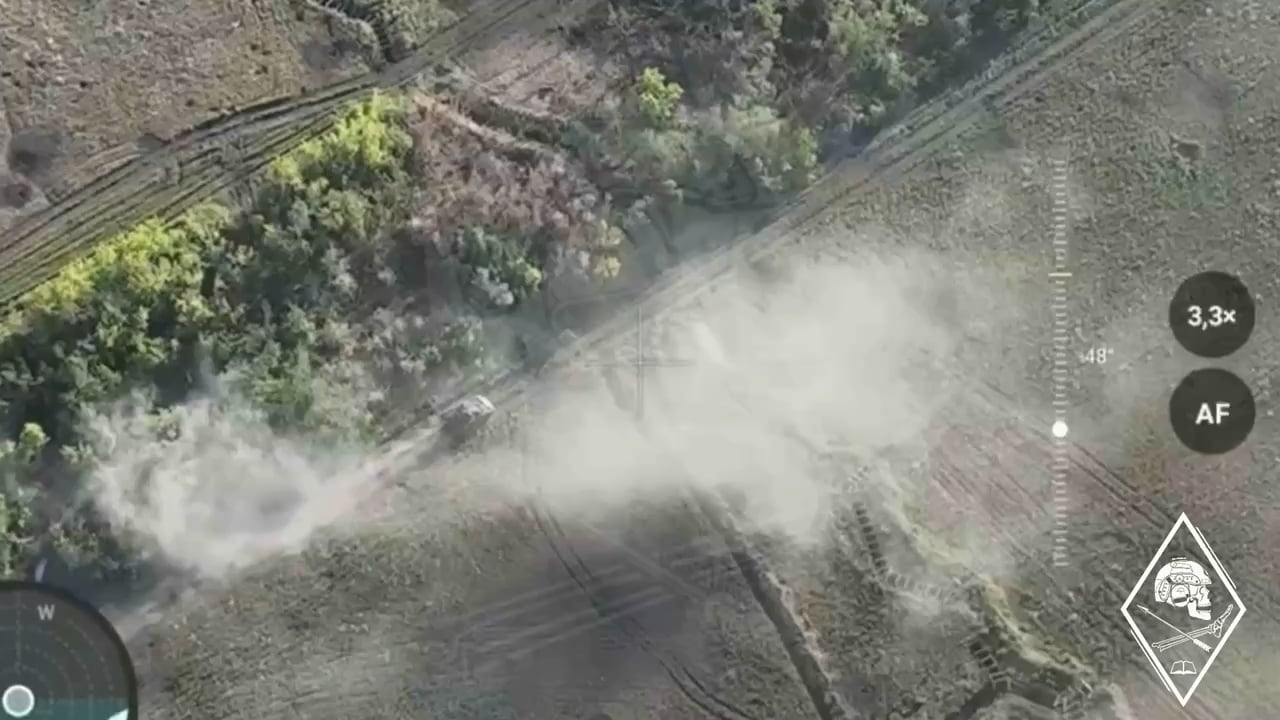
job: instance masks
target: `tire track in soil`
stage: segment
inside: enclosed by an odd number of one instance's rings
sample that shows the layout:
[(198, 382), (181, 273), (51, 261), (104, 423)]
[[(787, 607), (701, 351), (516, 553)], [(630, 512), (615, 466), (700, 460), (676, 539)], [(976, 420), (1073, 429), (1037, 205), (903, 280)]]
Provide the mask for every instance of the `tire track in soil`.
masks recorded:
[[(9, 240), (0, 249), (0, 277), (7, 301), (15, 297), (14, 282), (21, 288), (27, 279), (18, 271), (42, 270), (40, 252), (54, 244), (54, 251), (83, 244), (85, 234), (103, 234), (98, 228), (127, 225), (136, 215), (138, 207), (150, 203), (177, 208), (176, 199), (193, 186), (199, 188), (206, 175), (226, 176), (231, 155), (222, 148), (239, 146), (247, 152), (247, 168), (259, 168), (268, 161), (261, 155), (287, 149), (274, 134), (279, 128), (313, 120), (374, 89), (359, 79), (304, 98), (267, 102), (206, 128), (199, 128), (165, 148), (159, 149), (98, 179), (72, 197), (24, 221), (11, 231)], [(214, 184), (205, 191), (209, 194), (234, 181), (233, 174), (223, 184)]]
[[(525, 612), (535, 604), (556, 604), (560, 601), (579, 594), (580, 590), (574, 579), (570, 578), (560, 583), (508, 597), (501, 602), (488, 604), (455, 619), (453, 626), (464, 631), (497, 624)], [(667, 559), (660, 565), (665, 573), (687, 567), (706, 559), (714, 559), (720, 550), (703, 537), (668, 550)], [(640, 578), (654, 578), (654, 573), (631, 562), (623, 561), (596, 570), (594, 574), (599, 581), (621, 584)]]
[[(1114, 501), (1107, 506), (1127, 512), (1123, 524), (1112, 519), (1109, 526), (1137, 527), (1141, 531), (1149, 530), (1157, 538), (1172, 526), (1177, 514), (1138, 489), (1115, 468), (1072, 440), (1070, 460), (1072, 468)], [(1049, 457), (1051, 449), (1043, 440), (1043, 430), (1024, 414), (1016, 410), (1016, 400), (990, 382), (966, 377), (933, 359), (935, 370), (948, 374), (953, 382), (972, 391), (968, 398), (983, 407), (982, 416), (994, 420), (1015, 419), (1018, 430), (1040, 448), (1037, 456)], [(1086, 679), (1078, 678), (1076, 682), (1057, 687), (1051, 700), (1045, 692), (1037, 697), (1019, 693), (1028, 700), (1056, 712), (1058, 717), (1078, 720), (1087, 712), (1116, 712), (1114, 701), (1106, 690), (1096, 691)], [(991, 659), (1008, 652), (1008, 645), (995, 642), (982, 631), (974, 635), (974, 654), (984, 666), (999, 670), (988, 687), (983, 688), (957, 713), (956, 718), (968, 717), (998, 700), (1003, 691), (1018, 690), (1016, 685), (1011, 686), (1008, 674)], [(1127, 643), (1130, 631), (1118, 613), (1092, 613), (1076, 619), (1084, 635), (1097, 638), (1120, 638)], [(892, 568), (876, 560), (878, 543), (869, 537), (864, 543), (872, 557), (872, 567), (886, 578), (885, 589), (921, 593), (921, 583), (907, 577), (898, 582)], [(1119, 675), (1126, 668), (1149, 676), (1150, 667), (1127, 654), (1118, 667), (1110, 663), (1115, 654), (1112, 650), (1102, 658), (1108, 666), (1099, 665), (1097, 654), (1089, 657), (1091, 669), (1111, 671), (1103, 674)], [(1052, 571), (1050, 565), (1023, 553), (1022, 561), (1037, 565), (1038, 584), (1051, 588), (1052, 593), (1062, 598), (1071, 592)], [(1100, 591), (1110, 598), (1102, 605), (1119, 608), (1131, 589), (1112, 580), (1080, 589), (1088, 592), (1095, 602)], [(1268, 589), (1248, 575), (1237, 584), (1250, 590), (1258, 597), (1266, 597)], [(1140, 548), (1132, 538), (1110, 529), (1106, 534), (1118, 537), (1135, 550), (1136, 556), (1144, 558), (1151, 548)], [(1213, 719), (1225, 717), (1201, 702), (1195, 717)], [(1278, 363), (1262, 372), (1267, 376), (1280, 371)], [(946, 601), (962, 599), (952, 591)], [(869, 526), (860, 522), (859, 531), (865, 534)], [(1170, 711), (1179, 709), (1173, 704), (1167, 704)], [(1167, 701), (1163, 692), (1157, 698)]]
[(772, 626), (820, 720), (851, 720), (859, 715), (836, 688), (836, 673), (831, 670), (820, 650), (820, 640), (814, 636), (814, 629), (794, 603), (794, 591), (775, 573), (770, 570), (766, 559), (736, 526), (729, 511), (713, 495), (693, 490), (696, 505), (729, 547), (740, 575), (750, 589), (759, 607)]
[[(1128, 629), (1118, 613), (1091, 613), (1075, 617), (1079, 627), (1087, 636), (1101, 638), (1128, 638)], [(1035, 584), (1045, 590), (1047, 595), (1055, 597), (1069, 597), (1072, 591), (1053, 570), (1050, 562), (1037, 562), (1032, 558), (1024, 556), (1024, 562), (1031, 563), (1023, 572), (1034, 572), (1036, 576)], [(1013, 412), (1007, 398), (985, 383), (989, 392), (987, 396), (989, 412), (993, 413), (990, 417), (1013, 417), (1029, 437), (1043, 437), (1031, 421), (1020, 414)], [(1118, 608), (1128, 593), (1128, 589), (1105, 580), (1101, 586), (1093, 585), (1086, 588), (1094, 604)], [(1069, 456), (1074, 467), (1083, 468), (1080, 455), (1074, 452), (1080, 448), (1069, 441), (1068, 446), (1074, 451)], [(1094, 671), (1110, 669), (1097, 667), (1097, 661), (1107, 659), (1095, 656), (1088, 659)], [(1097, 595), (1099, 591), (1110, 593), (1111, 602), (1099, 602)], [(1097, 477), (1096, 470), (1086, 469), (1084, 474), (1092, 479)], [(1049, 450), (1046, 443), (1045, 453)]]
[[(590, 611), (558, 616), (554, 619), (530, 624), (520, 624), (525, 612), (537, 617), (539, 610), (561, 605), (566, 599), (583, 595), (583, 577), (571, 573), (564, 593), (531, 601), (527, 598), (491, 604), (470, 613), (455, 624), (438, 631), (441, 637), (450, 637), (454, 643), (466, 640), (469, 654), (480, 661), (480, 665), (467, 664), (482, 673), (492, 668), (492, 664), (527, 656), (538, 650), (569, 638), (575, 634), (617, 622), (635, 613), (689, 596), (688, 592), (676, 592), (666, 585), (672, 578), (659, 576), (651, 570), (624, 563), (627, 572), (590, 570), (590, 580), (599, 595), (601, 587), (607, 589), (609, 600), (594, 603)], [(686, 552), (680, 559), (664, 561), (660, 573), (668, 573), (700, 564), (709, 564), (709, 568), (690, 570), (695, 580), (712, 582), (720, 577), (734, 574), (724, 549), (707, 542)], [(553, 546), (558, 562), (576, 565), (561, 550), (566, 543), (562, 533), (558, 533)], [(545, 538), (547, 529), (558, 526), (549, 521), (541, 528)], [(707, 594), (699, 592), (692, 599), (705, 599)], [(508, 631), (515, 627), (520, 629), (515, 635)], [(446, 681), (454, 676), (437, 678)], [(497, 639), (486, 640), (491, 635)]]
[(206, 122), (171, 143), (112, 170), (53, 205), (17, 223), (0, 246), (0, 305), (7, 304), (55, 273), (62, 265), (86, 251), (95, 241), (126, 229), (152, 214), (168, 220), (202, 200), (260, 170), (274, 158), (333, 125), (337, 108), (381, 90), (408, 85), (432, 66), (468, 53), (516, 31), (542, 33), (566, 18), (578, 16), (598, 0), (577, 0), (567, 3), (550, 0), (491, 0), (435, 35), (409, 58), (377, 71), (300, 96), (266, 101), (234, 114)]
[[(132, 197), (109, 205), (109, 209), (85, 211), (95, 219), (78, 226), (82, 228), (97, 227), (115, 227), (122, 231), (133, 225), (137, 218), (174, 215), (231, 186), (244, 178), (226, 176), (224, 163), (218, 158), (218, 150), (203, 152), (196, 160), (204, 166), (198, 166), (194, 174), (170, 166), (154, 172), (152, 176), (171, 177), (177, 173), (184, 178), (183, 185), (170, 192), (141, 196), (143, 202), (138, 202)], [(58, 235), (58, 240), (36, 247), (28, 257), (23, 258), (31, 274), (18, 282), (19, 293), (25, 292), (56, 273), (64, 265), (92, 248), (76, 240), (76, 234)], [(254, 153), (255, 159), (246, 164), (250, 171), (261, 170), (269, 161), (274, 148), (288, 149), (323, 132), (329, 125), (327, 118), (319, 117), (300, 127), (293, 127), (267, 137), (262, 154)]]
[[(1179, 511), (1170, 507), (1163, 497), (1153, 497), (1136, 486), (1119, 470), (1103, 461), (1084, 447), (1072, 443), (1071, 465), (1074, 470), (1088, 478), (1091, 486), (1099, 489), (1111, 501), (1104, 506), (1122, 512), (1124, 516), (1109, 519), (1107, 528), (1097, 528), (1092, 536), (1118, 542), (1130, 548), (1133, 557), (1145, 558), (1174, 523)], [(1270, 598), (1272, 588), (1249, 573), (1237, 573), (1235, 577), (1237, 586), (1245, 596), (1260, 599)], [(1135, 370), (1158, 354), (1167, 350), (1167, 345), (1159, 344), (1146, 349), (1115, 369), (1117, 375)], [(1129, 638), (1129, 629), (1117, 613), (1104, 619), (1093, 618), (1088, 626), (1092, 629), (1106, 627), (1110, 635)], [(1273, 602), (1269, 605), (1258, 605), (1259, 599), (1248, 605), (1251, 616), (1265, 619), (1280, 626), (1280, 606)], [(1094, 591), (1106, 592), (1110, 605), (1118, 608), (1130, 591), (1129, 587), (1108, 583)], [(1140, 546), (1133, 536), (1111, 529), (1119, 525), (1134, 526), (1154, 540), (1151, 546)], [(1225, 263), (1232, 258), (1229, 248), (1205, 257), (1202, 265), (1210, 267)], [(1203, 700), (1196, 705), (1196, 718), (1214, 718), (1225, 717)], [(1131, 658), (1127, 666), (1141, 676), (1154, 678), (1147, 663)], [(1258, 378), (1272, 378), (1280, 371), (1280, 362), (1258, 368)], [(1183, 711), (1171, 699), (1169, 705), (1159, 707), (1172, 712)], [(1156, 696), (1163, 699), (1167, 694), (1162, 691)]]
[[(889, 564), (863, 504), (855, 501), (848, 504), (845, 511), (836, 515), (835, 528), (837, 542), (833, 550), (832, 562), (849, 577), (856, 578), (865, 586), (868, 603), (859, 605), (862, 613), (872, 619), (871, 625), (884, 626), (891, 610), (892, 600), (906, 595), (908, 583), (899, 583), (890, 578), (901, 577)], [(891, 713), (896, 711), (901, 717), (910, 718), (924, 706), (914, 693), (890, 676), (882, 673), (877, 679), (881, 696), (885, 698), (883, 711)], [(855, 555), (859, 546), (869, 567), (860, 567)], [(873, 652), (873, 663), (878, 661), (884, 651), (877, 649)], [(886, 699), (891, 692), (893, 701)]]
[(673, 655), (662, 650), (651, 638), (641, 622), (633, 617), (617, 613), (614, 609), (616, 604), (604, 597), (607, 587), (576, 552), (556, 517), (545, 508), (532, 507), (531, 512), (547, 544), (574, 583), (587, 598), (601, 619), (610, 621), (625, 635), (632, 645), (654, 660), (686, 699), (709, 717), (719, 720), (760, 720), (749, 714), (724, 697), (708, 688), (690, 668)]
[[(867, 155), (845, 161), (818, 184), (831, 184), (840, 191), (826, 202), (810, 201), (820, 189), (816, 186), (789, 207), (796, 214), (801, 205), (819, 205), (816, 211), (811, 208), (803, 214), (803, 220), (813, 219), (833, 201), (854, 191), (903, 160), (936, 148), (938, 135), (920, 140), (918, 136), (928, 127), (964, 127), (963, 118), (972, 119), (982, 112), (986, 97), (1002, 90), (1008, 84), (989, 70), (986, 75), (916, 111), (898, 127), (887, 132), (869, 147)], [(668, 274), (646, 293), (645, 305), (659, 305), (671, 295), (685, 300), (698, 296), (747, 258), (758, 261), (781, 250), (792, 229), (801, 224), (791, 215), (784, 215), (768, 228), (736, 246), (715, 252), (693, 268)], [(1088, 0), (1075, 13), (1086, 14), (1096, 11), (1096, 16), (1039, 54), (1020, 62), (1008, 71), (1041, 69), (1013, 92), (1006, 92), (1006, 100), (1012, 100), (1042, 82), (1052, 65), (1067, 58), (1062, 52), (1063, 47), (1073, 47), (1073, 54), (1078, 55), (1104, 38), (1090, 36), (1097, 27), (1110, 22), (1112, 33), (1122, 31), (1155, 5), (1141, 0), (1119, 0), (1107, 9), (1105, 0)], [(487, 391), (492, 395), (506, 398), (520, 395), (524, 387), (515, 368), (508, 368), (468, 384), (467, 391)], [(0, 306), (21, 294), (5, 286), (6, 269), (12, 276), (12, 260), (4, 253), (31, 242), (31, 236), (42, 228), (36, 226), (0, 250), (0, 302)], [(626, 328), (627, 320), (603, 323), (578, 339), (568, 351), (578, 354)], [(354, 99), (371, 88), (341, 89), (362, 81), (357, 79), (324, 90), (342, 93), (344, 97), (325, 105), (330, 111), (342, 101)], [(409, 435), (420, 418), (409, 418), (397, 431), (389, 434), (392, 440)], [(1032, 54), (1039, 49), (1043, 37), (1036, 37), (1011, 53)], [(306, 99), (280, 102), (266, 102), (265, 106), (283, 105), (284, 112)], [(886, 160), (876, 157), (892, 147), (900, 149)], [(158, 156), (169, 151), (157, 151), (147, 157), (148, 164), (155, 164)], [(425, 67), (430, 61), (416, 58), (404, 61), (398, 68), (415, 61)], [(590, 4), (580, 0), (570, 13), (577, 13)], [(183, 209), (171, 204), (166, 207), (166, 215)], [(41, 267), (42, 277), (55, 272), (55, 268)], [(698, 287), (699, 275), (706, 275), (703, 287)], [(109, 177), (95, 183), (113, 185)], [(228, 123), (240, 123), (243, 117), (233, 117)], [(55, 221), (61, 213), (51, 209)], [(187, 199), (186, 205), (196, 204), (194, 199)], [(37, 282), (28, 282), (22, 286), (28, 288)], [(38, 218), (28, 224), (39, 224)], [(430, 41), (421, 52), (429, 49)], [(123, 169), (113, 174), (125, 174)]]
[[(981, 619), (980, 625), (959, 642), (989, 679), (956, 708), (946, 715), (947, 720), (968, 720), (1006, 695), (1014, 695), (1065, 718), (1069, 711), (1077, 711), (1094, 696), (1089, 679), (1039, 660), (1008, 639), (1011, 632), (983, 591), (982, 579), (962, 569), (960, 578), (947, 585), (923, 581), (903, 574), (892, 566), (885, 553), (872, 513), (861, 500), (850, 500), (836, 522), (837, 541), (834, 560), (853, 569), (853, 574), (871, 580), (871, 608), (863, 608), (882, 620), (890, 614), (892, 599), (928, 598), (944, 606), (965, 605)], [(808, 446), (811, 453), (836, 462), (838, 473), (851, 481), (855, 488), (865, 485), (866, 464), (855, 458), (833, 456)], [(903, 717), (912, 717), (926, 706), (914, 693), (888, 678), (895, 696), (892, 711)], [(869, 567), (861, 568), (853, 555), (859, 546)], [(933, 362), (936, 368), (955, 376), (939, 362)]]

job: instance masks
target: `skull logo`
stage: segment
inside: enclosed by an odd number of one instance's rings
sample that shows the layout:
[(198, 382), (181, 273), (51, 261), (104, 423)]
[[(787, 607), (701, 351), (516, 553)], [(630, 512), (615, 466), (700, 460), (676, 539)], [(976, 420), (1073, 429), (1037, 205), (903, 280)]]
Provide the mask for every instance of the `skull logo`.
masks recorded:
[(1160, 569), (1155, 578), (1154, 589), (1155, 601), (1179, 608), (1185, 608), (1192, 618), (1207, 621), (1211, 619), (1211, 603), (1208, 586), (1213, 584), (1204, 568), (1199, 562), (1181, 557), (1170, 560)]

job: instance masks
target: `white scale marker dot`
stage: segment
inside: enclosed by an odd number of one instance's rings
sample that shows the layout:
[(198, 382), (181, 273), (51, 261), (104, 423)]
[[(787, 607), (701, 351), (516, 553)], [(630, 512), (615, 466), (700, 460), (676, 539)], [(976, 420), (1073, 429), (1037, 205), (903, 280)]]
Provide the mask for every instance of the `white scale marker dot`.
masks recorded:
[(1053, 423), (1051, 430), (1055, 438), (1065, 438), (1069, 429), (1067, 424), (1063, 420), (1058, 420)]

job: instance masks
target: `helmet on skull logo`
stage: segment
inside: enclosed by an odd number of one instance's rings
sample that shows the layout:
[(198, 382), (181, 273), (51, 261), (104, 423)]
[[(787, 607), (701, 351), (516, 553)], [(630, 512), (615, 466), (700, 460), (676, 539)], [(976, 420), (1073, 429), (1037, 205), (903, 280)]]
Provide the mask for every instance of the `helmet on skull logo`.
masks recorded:
[(1177, 557), (1165, 564), (1156, 574), (1153, 591), (1156, 601), (1177, 608), (1185, 608), (1191, 617), (1201, 620), (1211, 620), (1211, 602), (1208, 588), (1213, 583), (1203, 565), (1197, 561), (1182, 557)]

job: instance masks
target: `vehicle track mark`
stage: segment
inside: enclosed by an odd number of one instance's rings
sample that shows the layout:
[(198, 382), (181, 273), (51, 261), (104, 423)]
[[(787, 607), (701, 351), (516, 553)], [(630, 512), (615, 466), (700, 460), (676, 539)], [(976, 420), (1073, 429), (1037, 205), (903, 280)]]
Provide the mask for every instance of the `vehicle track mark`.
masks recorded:
[(531, 512), (548, 545), (567, 573), (603, 619), (609, 619), (637, 648), (656, 661), (680, 692), (693, 704), (710, 717), (720, 720), (756, 720), (753, 716), (743, 711), (730, 701), (709, 690), (686, 665), (658, 648), (640, 622), (633, 617), (613, 613), (610, 602), (602, 596), (603, 585), (573, 548), (555, 516), (545, 509), (533, 508)]

